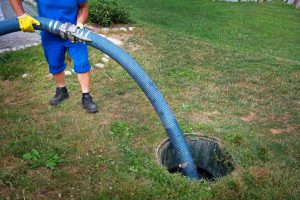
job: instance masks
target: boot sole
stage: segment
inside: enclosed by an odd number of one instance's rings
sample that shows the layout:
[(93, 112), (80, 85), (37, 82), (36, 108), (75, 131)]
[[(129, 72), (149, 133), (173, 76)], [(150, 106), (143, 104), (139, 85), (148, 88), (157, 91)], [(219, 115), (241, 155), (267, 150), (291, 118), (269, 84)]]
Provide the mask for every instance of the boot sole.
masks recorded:
[(98, 109), (88, 110), (90, 109), (83, 108), (87, 111), (85, 112), (92, 113), (97, 113), (98, 111)]
[(65, 100), (66, 100), (70, 97), (68, 96), (64, 98), (64, 99), (57, 103), (54, 103), (50, 101), (49, 104), (52, 106), (57, 106), (62, 102)]
[(86, 112), (91, 113), (97, 113), (98, 112), (98, 108), (97, 110), (87, 110), (86, 108)]
[(84, 110), (85, 108), (86, 112), (91, 113), (97, 113), (98, 112), (98, 108), (92, 109), (88, 109), (84, 107), (86, 106), (82, 106)]

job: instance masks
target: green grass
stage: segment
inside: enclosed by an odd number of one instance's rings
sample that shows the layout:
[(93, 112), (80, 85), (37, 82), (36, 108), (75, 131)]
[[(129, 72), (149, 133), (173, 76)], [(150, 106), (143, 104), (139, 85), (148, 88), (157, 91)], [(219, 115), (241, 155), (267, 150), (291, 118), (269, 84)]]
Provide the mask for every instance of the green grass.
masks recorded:
[(259, 4), (255, 3), (241, 3), (212, 2), (207, 0), (201, 1), (191, 0), (193, 1), (165, 0), (164, 1), (156, 0), (149, 1), (143, 0), (124, 0), (123, 2), (131, 9), (133, 18), (140, 24), (164, 29), (168, 31), (174, 31), (176, 35), (181, 34), (189, 38), (199, 39), (202, 41), (206, 41), (212, 44), (230, 48), (237, 52), (246, 52), (284, 58), (299, 61), (300, 44), (299, 15), (300, 11), (291, 6), (279, 1)]
[[(48, 105), (48, 100), (53, 94), (55, 87), (52, 79), (46, 76), (48, 72), (41, 46), (0, 55), (0, 76), (4, 77), (0, 82), (0, 127), (0, 198), (53, 199), (146, 199), (299, 199), (300, 193), (299, 169), (300, 151), (299, 131), (300, 117), (300, 87), (299, 32), (299, 11), (290, 6), (279, 2), (260, 4), (238, 4), (203, 1), (141, 1), (123, 1), (131, 7), (132, 19), (136, 21), (138, 28), (125, 47), (155, 81), (165, 96), (186, 133), (200, 133), (207, 136), (218, 138), (223, 144), (225, 149), (233, 158), (237, 166), (234, 172), (216, 182), (198, 181), (191, 181), (178, 175), (172, 175), (158, 165), (155, 158), (156, 148), (167, 136), (157, 116), (144, 94), (124, 70), (114, 62), (110, 62), (108, 66), (102, 70), (94, 70), (92, 74), (92, 91), (95, 101), (100, 105), (100, 113), (93, 115), (86, 114), (82, 109), (80, 103), (81, 94), (76, 76), (66, 77), (71, 98), (55, 109)], [(101, 53), (90, 48), (90, 60), (93, 65), (100, 60)], [(236, 41), (236, 33), (249, 34)], [(141, 47), (135, 51), (131, 49), (132, 43)], [(20, 78), (23, 72), (30, 76), (26, 79)], [(12, 65), (19, 69), (6, 72)]]

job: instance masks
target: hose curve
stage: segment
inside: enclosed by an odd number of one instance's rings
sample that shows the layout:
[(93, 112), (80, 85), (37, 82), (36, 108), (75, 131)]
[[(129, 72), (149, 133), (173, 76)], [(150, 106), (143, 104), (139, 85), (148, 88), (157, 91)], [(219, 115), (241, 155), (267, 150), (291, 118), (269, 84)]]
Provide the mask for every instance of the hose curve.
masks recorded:
[[(129, 56), (126, 52), (110, 41), (95, 33), (85, 30), (81, 30), (81, 34), (93, 41), (88, 41), (85, 43), (101, 51), (109, 56), (122, 66), (136, 82), (148, 98), (156, 111), (165, 129), (176, 154), (178, 160), (181, 165), (183, 174), (192, 179), (198, 179), (200, 178), (198, 174), (187, 143), (175, 117), (171, 109), (158, 88), (152, 80), (142, 68), (137, 63), (133, 58)], [(34, 17), (40, 22), (40, 26), (33, 26), (38, 30), (43, 30), (59, 35), (59, 31), (58, 28), (62, 26), (62, 22), (40, 17)], [(0, 22), (0, 36), (6, 34), (13, 32), (20, 31), (19, 24), (17, 19), (8, 19)]]

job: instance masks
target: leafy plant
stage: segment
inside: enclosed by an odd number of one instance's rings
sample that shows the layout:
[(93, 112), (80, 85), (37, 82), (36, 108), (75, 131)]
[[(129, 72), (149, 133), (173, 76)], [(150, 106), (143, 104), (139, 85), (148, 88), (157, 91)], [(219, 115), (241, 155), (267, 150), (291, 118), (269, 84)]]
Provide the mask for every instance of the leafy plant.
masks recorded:
[(56, 168), (62, 161), (59, 157), (59, 155), (55, 153), (51, 153), (53, 154), (48, 155), (44, 162), (44, 166), (52, 170)]
[(58, 164), (62, 162), (62, 161), (57, 153), (52, 153), (46, 154), (43, 156), (41, 156), (39, 152), (35, 149), (34, 149), (30, 152), (23, 154), (23, 159), (29, 161), (31, 168), (45, 167), (50, 169), (53, 170), (58, 166)]
[(129, 19), (129, 13), (127, 9), (125, 7), (121, 6), (118, 0), (93, 0), (90, 2), (89, 11), (89, 18), (92, 23), (98, 24), (103, 26), (108, 27), (115, 23), (128, 23)]
[(36, 168), (41, 166), (42, 164), (42, 163), (39, 152), (37, 150), (33, 149), (32, 151), (31, 149), (31, 152), (26, 153), (23, 155), (23, 159), (29, 161), (30, 164), (32, 168)]
[(127, 122), (117, 121), (115, 122), (113, 122), (110, 127), (111, 133), (113, 135), (120, 135), (128, 137), (132, 136), (134, 134), (131, 129), (128, 123)]

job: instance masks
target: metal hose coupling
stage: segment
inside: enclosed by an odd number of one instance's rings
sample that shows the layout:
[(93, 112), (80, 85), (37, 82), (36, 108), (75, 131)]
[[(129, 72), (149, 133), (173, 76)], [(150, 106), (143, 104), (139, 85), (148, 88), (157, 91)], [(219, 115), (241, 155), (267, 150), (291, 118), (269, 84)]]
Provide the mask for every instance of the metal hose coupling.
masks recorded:
[(89, 31), (85, 29), (81, 29), (75, 25), (67, 22), (65, 23), (64, 23), (58, 28), (60, 36), (64, 39), (69, 40), (72, 42), (84, 42), (82, 43), (88, 42), (92, 42), (92, 40), (88, 38), (89, 33), (90, 33)]

